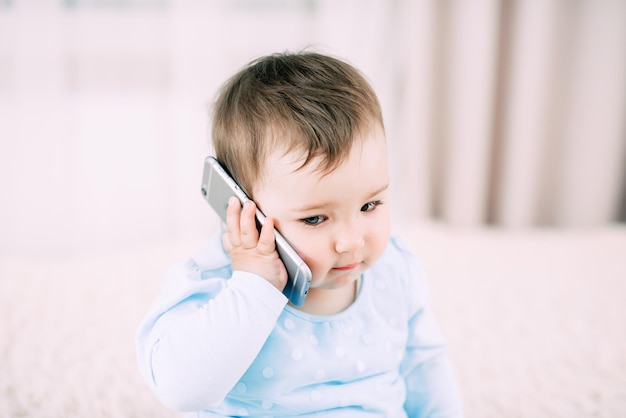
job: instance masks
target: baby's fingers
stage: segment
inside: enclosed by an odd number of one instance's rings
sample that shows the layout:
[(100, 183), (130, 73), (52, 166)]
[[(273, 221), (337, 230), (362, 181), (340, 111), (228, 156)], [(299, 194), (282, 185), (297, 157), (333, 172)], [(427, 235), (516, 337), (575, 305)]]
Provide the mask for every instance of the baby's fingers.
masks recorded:
[(241, 214), (240, 225), (240, 236), (243, 247), (249, 249), (256, 247), (258, 242), (259, 236), (257, 228), (255, 215), (256, 211), (256, 205), (251, 200), (244, 203), (244, 208)]
[(275, 248), (274, 223), (271, 218), (266, 218), (260, 234), (257, 247), (260, 253), (263, 254), (268, 255), (274, 252)]
[(227, 209), (227, 219), (226, 221), (228, 234), (228, 238), (232, 246), (236, 247), (241, 246), (240, 229), (240, 219), (241, 205), (239, 201), (234, 195), (229, 198)]

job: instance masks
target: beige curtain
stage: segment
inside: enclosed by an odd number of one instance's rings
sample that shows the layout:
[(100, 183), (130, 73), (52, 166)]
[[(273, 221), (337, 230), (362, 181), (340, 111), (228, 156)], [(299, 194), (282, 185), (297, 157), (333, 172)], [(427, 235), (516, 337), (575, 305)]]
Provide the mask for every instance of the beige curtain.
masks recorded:
[(391, 108), (392, 154), (397, 198), (402, 200), (400, 217), (435, 217), (454, 224), (473, 225), (489, 222), (504, 226), (552, 225), (571, 226), (595, 225), (624, 219), (623, 200), (626, 181), (626, 2), (618, 0), (557, 1), (553, 0), (505, 1), (488, 0), (466, 1), (407, 1), (395, 3), (395, 16), (404, 23), (400, 28), (391, 24), (402, 47), (396, 49), (398, 94)]
[(395, 216), (398, 221), (437, 218), (454, 225), (596, 225), (626, 219), (618, 207), (625, 190), (626, 62), (626, 0), (393, 0), (214, 0), (210, 1), (140, 0), (0, 1), (0, 251), (39, 252), (112, 248), (122, 245), (142, 245), (151, 240), (205, 237), (216, 221), (198, 191), (203, 157), (208, 153), (206, 108), (221, 83), (244, 63), (262, 54), (308, 47), (348, 59), (364, 71), (380, 95), (389, 141)]

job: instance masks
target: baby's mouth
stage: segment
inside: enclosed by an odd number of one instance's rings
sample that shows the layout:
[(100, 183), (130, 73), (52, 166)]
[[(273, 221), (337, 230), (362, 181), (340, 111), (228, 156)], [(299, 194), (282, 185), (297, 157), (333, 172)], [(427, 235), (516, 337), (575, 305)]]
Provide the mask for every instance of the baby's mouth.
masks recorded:
[(347, 265), (338, 267), (334, 267), (333, 270), (338, 271), (348, 271), (356, 269), (358, 267), (359, 263), (352, 263)]

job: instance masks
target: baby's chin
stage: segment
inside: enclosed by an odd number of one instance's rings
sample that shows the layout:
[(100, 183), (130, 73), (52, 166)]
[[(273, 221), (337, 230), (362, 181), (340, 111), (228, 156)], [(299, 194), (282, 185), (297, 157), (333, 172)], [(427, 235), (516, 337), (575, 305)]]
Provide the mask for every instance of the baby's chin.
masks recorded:
[(320, 281), (312, 280), (311, 288), (328, 290), (341, 289), (345, 287), (353, 284), (362, 274), (364, 269), (357, 269), (345, 272), (337, 272), (331, 271), (325, 278)]

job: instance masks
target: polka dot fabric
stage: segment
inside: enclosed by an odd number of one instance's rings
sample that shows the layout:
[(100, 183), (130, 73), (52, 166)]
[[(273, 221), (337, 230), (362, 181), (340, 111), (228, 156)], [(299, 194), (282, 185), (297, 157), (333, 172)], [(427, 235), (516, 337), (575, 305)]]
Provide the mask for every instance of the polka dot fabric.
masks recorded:
[[(364, 274), (359, 295), (353, 305), (341, 313), (330, 316), (310, 315), (287, 306), (281, 315), (260, 353), (218, 410), (225, 415), (254, 416), (268, 414), (272, 416), (308, 416), (323, 412), (336, 417), (372, 416), (405, 417), (404, 405), (407, 392), (405, 377), (401, 373), (403, 359), (412, 353), (406, 349), (408, 344), (420, 344), (411, 340), (412, 329), (408, 328), (412, 317), (420, 314), (420, 284), (421, 276), (408, 276), (405, 262), (401, 262), (399, 250), (392, 246), (375, 266)], [(443, 345), (437, 330), (431, 340)]]
[(362, 276), (359, 293), (354, 303), (344, 311), (332, 316), (310, 315), (288, 306), (286, 298), (265, 280), (250, 273), (231, 271), (230, 262), (218, 238), (197, 256), (172, 268), (166, 277), (164, 290), (138, 330), (138, 358), (142, 375), (162, 402), (174, 410), (193, 411), (195, 417), (293, 417), (298, 416), (351, 417), (391, 417), (396, 418), (426, 416), (461, 417), (460, 402), (444, 341), (426, 303), (427, 287), (419, 265), (403, 244), (392, 238), (381, 258)]

